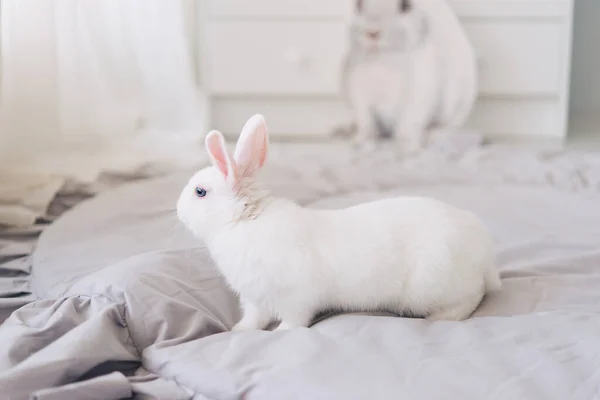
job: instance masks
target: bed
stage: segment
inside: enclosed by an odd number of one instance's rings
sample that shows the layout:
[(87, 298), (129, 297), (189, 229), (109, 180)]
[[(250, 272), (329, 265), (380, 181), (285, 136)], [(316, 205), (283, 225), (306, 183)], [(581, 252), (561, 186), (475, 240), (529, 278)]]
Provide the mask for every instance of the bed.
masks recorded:
[[(103, 172), (95, 179), (84, 181), (78, 181), (44, 173), (38, 174), (22, 173), (0, 170), (0, 325), (15, 310), (35, 299), (30, 287), (32, 263), (32, 254), (40, 234), (67, 210), (98, 193), (135, 181), (146, 179), (149, 175), (142, 168), (125, 173)], [(11, 197), (10, 188), (20, 193)], [(10, 218), (10, 212), (16, 213), (18, 218)], [(7, 224), (12, 219), (16, 224)], [(26, 222), (31, 218), (31, 223)]]
[(558, 151), (538, 151), (498, 146), (475, 147), (468, 150), (441, 145), (412, 160), (399, 160), (390, 152), (359, 156), (344, 147), (297, 145), (274, 146), (265, 176), (275, 192), (311, 207), (335, 208), (393, 195), (418, 194), (435, 197), (475, 212), (496, 235), (504, 291), (486, 298), (471, 318), (463, 322), (429, 321), (378, 314), (353, 313), (320, 316), (310, 328), (236, 333), (228, 331), (240, 317), (238, 302), (214, 267), (202, 243), (191, 237), (176, 220), (173, 205), (190, 171), (120, 186), (80, 203), (45, 228), (31, 256), (33, 268), (23, 302), (36, 298), (10, 315), (0, 329), (0, 399), (291, 399), (580, 399), (600, 398), (600, 157), (593, 154)]
[(53, 199), (46, 212), (31, 225), (19, 226), (0, 226), (0, 324), (15, 310), (35, 299), (30, 288), (30, 275), (32, 263), (31, 256), (37, 240), (41, 232), (47, 227), (66, 210), (90, 196), (82, 194), (74, 195), (62, 192)]

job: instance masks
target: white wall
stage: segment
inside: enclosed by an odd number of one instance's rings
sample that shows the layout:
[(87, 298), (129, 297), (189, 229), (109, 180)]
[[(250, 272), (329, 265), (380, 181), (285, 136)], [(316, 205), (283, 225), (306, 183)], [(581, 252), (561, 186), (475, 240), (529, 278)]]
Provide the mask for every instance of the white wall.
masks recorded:
[(571, 91), (571, 110), (573, 122), (577, 123), (578, 118), (590, 119), (588, 117), (596, 117), (599, 123), (598, 132), (600, 132), (600, 25), (600, 0), (575, 0), (574, 32)]

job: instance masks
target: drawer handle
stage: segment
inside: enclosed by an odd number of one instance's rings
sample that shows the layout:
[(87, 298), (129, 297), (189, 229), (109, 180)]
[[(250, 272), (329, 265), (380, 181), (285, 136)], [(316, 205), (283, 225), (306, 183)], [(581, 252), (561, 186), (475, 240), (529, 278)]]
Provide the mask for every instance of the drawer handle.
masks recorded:
[(284, 57), (287, 63), (295, 65), (295, 66), (304, 68), (308, 65), (308, 61), (307, 57), (298, 50), (294, 49), (289, 49), (284, 52)]

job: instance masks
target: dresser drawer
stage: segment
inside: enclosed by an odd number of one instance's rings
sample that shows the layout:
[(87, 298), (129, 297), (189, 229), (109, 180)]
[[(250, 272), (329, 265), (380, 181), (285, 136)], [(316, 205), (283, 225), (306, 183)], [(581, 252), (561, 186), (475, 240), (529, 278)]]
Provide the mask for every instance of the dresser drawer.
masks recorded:
[(326, 137), (336, 128), (350, 120), (350, 116), (346, 107), (341, 101), (335, 99), (321, 98), (283, 98), (278, 97), (272, 98), (239, 98), (215, 97), (212, 109), (212, 125), (218, 127), (224, 134), (237, 136), (249, 116), (259, 112), (267, 118), (270, 136), (283, 136), (292, 137), (297, 136)]
[[(355, 4), (355, 0), (207, 0), (208, 8), (208, 14), (213, 17), (305, 17), (338, 18), (351, 15)], [(542, 16), (549, 17), (563, 16), (568, 12), (571, 5), (571, 0), (447, 0), (458, 16), (475, 17), (538, 17)]]
[(211, 17), (292, 17), (296, 18), (301, 17), (338, 18), (352, 14), (354, 5), (354, 1), (348, 0), (208, 0), (208, 12)]
[(459, 17), (476, 18), (537, 18), (542, 17), (561, 18), (570, 14), (574, 0), (487, 0), (483, 1), (479, 0), (448, 0), (448, 2), (455, 12)]
[(300, 94), (335, 95), (339, 93), (339, 79), (347, 34), (347, 26), (342, 22), (267, 22), (245, 21), (219, 21), (208, 23), (207, 34), (210, 39), (210, 51), (207, 55), (207, 73), (211, 92), (217, 95), (229, 94), (242, 95)]
[(480, 66), (480, 90), (481, 94), (500, 95), (533, 95), (537, 96), (554, 95), (560, 90), (561, 72), (564, 68), (563, 64), (565, 47), (564, 38), (566, 33), (564, 24), (550, 20), (546, 21), (542, 20), (533, 23), (527, 20), (493, 20), (483, 21), (464, 21), (464, 26), (477, 54)]

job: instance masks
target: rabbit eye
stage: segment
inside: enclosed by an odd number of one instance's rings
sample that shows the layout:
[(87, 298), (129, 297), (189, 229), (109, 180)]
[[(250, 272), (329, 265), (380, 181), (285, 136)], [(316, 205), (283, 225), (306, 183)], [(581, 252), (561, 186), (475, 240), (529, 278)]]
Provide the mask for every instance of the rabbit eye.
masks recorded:
[(196, 187), (195, 190), (196, 195), (201, 198), (206, 196), (207, 192), (204, 188), (200, 187)]

